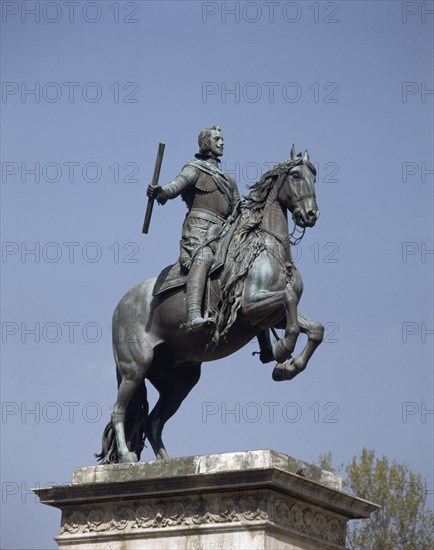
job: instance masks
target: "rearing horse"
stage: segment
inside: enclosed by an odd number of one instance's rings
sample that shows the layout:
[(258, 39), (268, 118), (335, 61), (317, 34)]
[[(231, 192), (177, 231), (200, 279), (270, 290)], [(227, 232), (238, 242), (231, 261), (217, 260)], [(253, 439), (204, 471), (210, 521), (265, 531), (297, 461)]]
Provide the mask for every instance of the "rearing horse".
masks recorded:
[[(257, 335), (261, 345), (262, 362), (278, 361), (272, 374), (275, 381), (291, 379), (304, 369), (323, 337), (323, 326), (296, 311), (303, 289), (301, 276), (292, 261), (287, 212), (291, 212), (295, 227), (313, 227), (319, 216), (314, 187), (317, 172), (306, 153), (296, 156), (293, 145), (290, 159), (279, 164), (263, 176), (244, 200), (232, 233), (223, 272), (214, 282), (220, 300), (216, 334), (210, 347), (208, 333), (188, 333), (183, 326), (187, 317), (186, 288), (175, 289), (153, 297), (155, 278), (142, 281), (125, 294), (115, 309), (113, 317), (113, 348), (117, 371), (118, 393), (113, 413), (103, 435), (103, 449), (97, 457), (101, 463), (124, 462), (137, 462), (147, 437), (158, 459), (169, 458), (162, 440), (162, 431), (167, 420), (172, 417), (200, 377), (201, 363), (226, 357), (241, 348)], [(159, 393), (159, 399), (149, 415), (145, 379), (149, 380)], [(307, 343), (299, 355), (291, 359), (300, 331), (308, 336)], [(271, 344), (268, 333), (269, 327), (284, 328), (284, 337)]]

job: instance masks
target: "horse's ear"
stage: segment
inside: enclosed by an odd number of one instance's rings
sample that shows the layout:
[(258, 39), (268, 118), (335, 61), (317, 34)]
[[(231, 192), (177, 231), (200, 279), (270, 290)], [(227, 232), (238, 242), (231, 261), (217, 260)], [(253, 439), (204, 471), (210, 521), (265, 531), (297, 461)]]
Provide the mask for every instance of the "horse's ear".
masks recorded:
[(290, 151), (290, 160), (294, 160), (296, 157), (295, 147), (293, 143)]
[(305, 150), (303, 157), (303, 160), (308, 162), (309, 160), (309, 155), (308, 150)]

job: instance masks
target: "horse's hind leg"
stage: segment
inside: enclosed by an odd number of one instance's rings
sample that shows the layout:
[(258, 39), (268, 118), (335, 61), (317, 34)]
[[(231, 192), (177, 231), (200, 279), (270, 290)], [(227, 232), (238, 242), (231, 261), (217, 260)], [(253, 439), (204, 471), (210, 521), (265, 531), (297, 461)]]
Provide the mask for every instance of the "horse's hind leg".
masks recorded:
[(146, 435), (153, 449), (157, 459), (168, 459), (169, 457), (162, 440), (162, 432), (165, 424), (176, 412), (179, 408), (181, 404), (198, 381), (201, 373), (201, 363), (191, 363), (185, 364), (175, 367), (170, 363), (166, 363), (167, 367), (163, 370), (159, 370), (158, 374), (158, 378), (149, 377), (149, 379), (160, 394), (158, 401), (149, 416), (146, 425)]
[(323, 325), (317, 321), (313, 320), (298, 312), (298, 321), (301, 332), (307, 334), (308, 339), (306, 345), (300, 354), (289, 361), (279, 364), (274, 368), (272, 376), (275, 381), (291, 380), (293, 378), (299, 373), (305, 369), (309, 361), (316, 349), (321, 343), (323, 341), (324, 329)]
[(259, 358), (262, 363), (268, 363), (274, 360), (272, 344), (270, 337), (270, 329), (267, 328), (259, 333), (257, 336), (257, 338), (260, 350), (259, 353)]
[(127, 408), (132, 398), (138, 389), (140, 384), (144, 384), (145, 367), (137, 364), (133, 360), (129, 361), (117, 361), (118, 378), (120, 381), (117, 398), (112, 415), (112, 424), (115, 432), (117, 447), (118, 462), (137, 462), (138, 460), (136, 453), (129, 450), (127, 445), (125, 433), (125, 419)]

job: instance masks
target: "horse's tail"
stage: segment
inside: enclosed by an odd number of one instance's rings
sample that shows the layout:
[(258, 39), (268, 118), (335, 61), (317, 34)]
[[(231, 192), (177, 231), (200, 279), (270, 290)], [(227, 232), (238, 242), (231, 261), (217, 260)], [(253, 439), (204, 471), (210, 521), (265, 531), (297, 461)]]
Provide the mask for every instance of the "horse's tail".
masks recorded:
[[(146, 435), (145, 427), (148, 415), (148, 410), (147, 391), (145, 381), (137, 387), (137, 388), (127, 407), (124, 425), (127, 444), (130, 451), (135, 452), (139, 460), (145, 443)], [(94, 454), (100, 464), (109, 464), (118, 462), (117, 446), (114, 427), (111, 419), (106, 426), (102, 438), (102, 448), (100, 454)]]

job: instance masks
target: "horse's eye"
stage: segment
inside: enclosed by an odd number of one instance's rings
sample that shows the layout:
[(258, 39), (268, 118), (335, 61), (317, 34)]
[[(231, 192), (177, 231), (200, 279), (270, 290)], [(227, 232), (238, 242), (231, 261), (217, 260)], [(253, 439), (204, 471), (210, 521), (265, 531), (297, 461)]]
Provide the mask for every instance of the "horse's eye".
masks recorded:
[(291, 177), (296, 180), (300, 179), (300, 176), (298, 172), (295, 172), (291, 174)]

